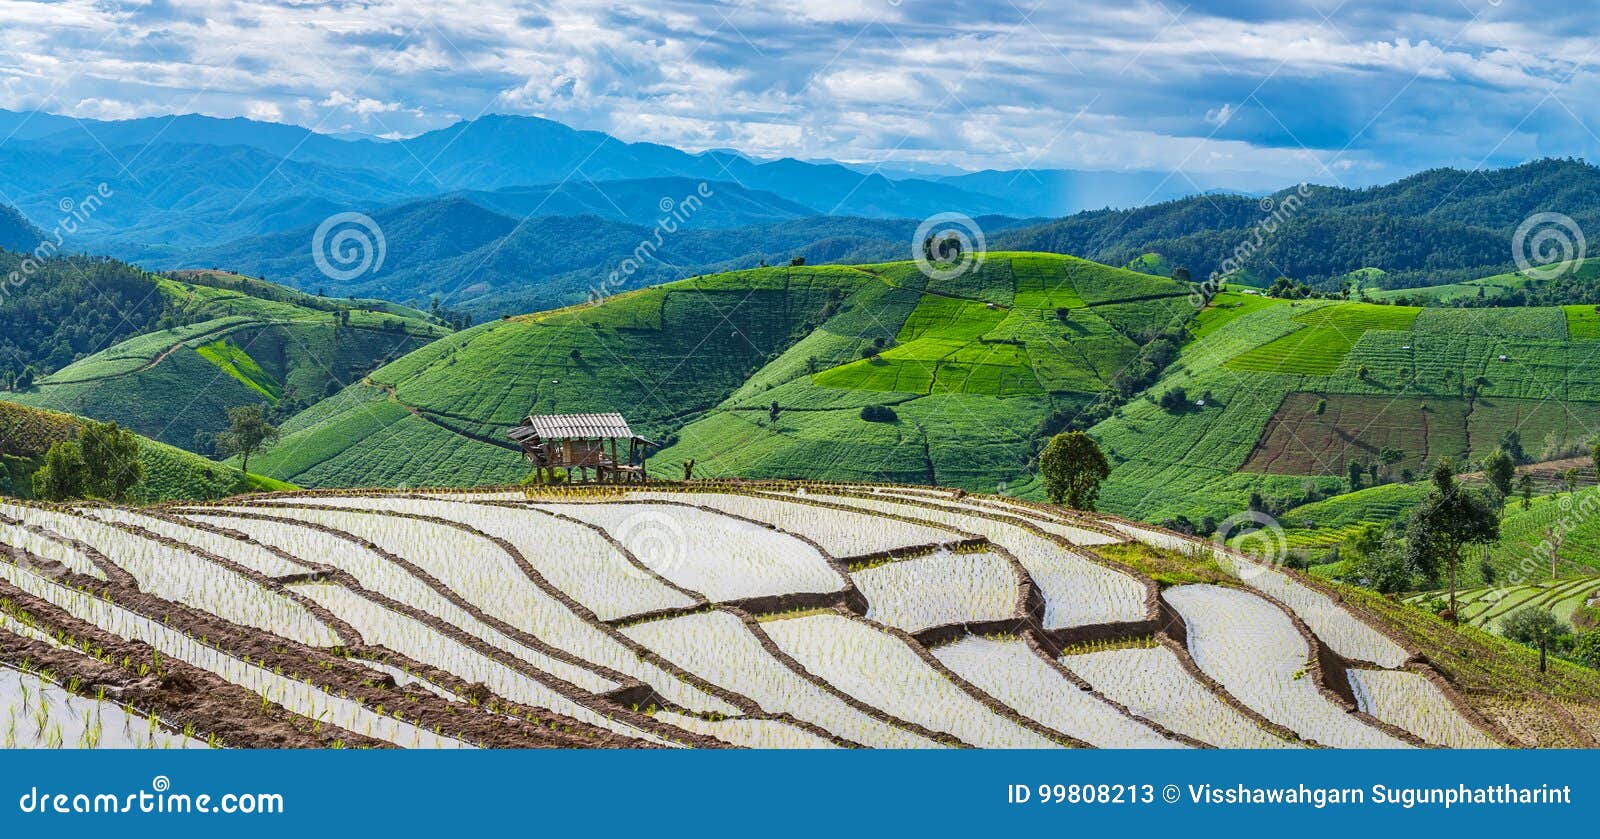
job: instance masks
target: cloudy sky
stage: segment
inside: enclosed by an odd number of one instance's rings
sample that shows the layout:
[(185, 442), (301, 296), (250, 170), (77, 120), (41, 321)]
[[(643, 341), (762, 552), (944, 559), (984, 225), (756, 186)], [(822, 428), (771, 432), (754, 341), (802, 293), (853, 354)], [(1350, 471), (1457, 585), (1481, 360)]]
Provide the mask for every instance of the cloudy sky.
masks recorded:
[(5, 0), (0, 3), (0, 106), (106, 119), (189, 112), (297, 123), (320, 131), (410, 135), (489, 112), (533, 114), (623, 137), (698, 149), (724, 147), (764, 156), (937, 163), (973, 169), (1042, 167), (1230, 173), (1364, 185), (1432, 166), (1506, 165), (1545, 155), (1600, 157), (1600, 90), (1594, 65), (1600, 44), (1591, 2), (1518, 0), (836, 0), (617, 3), (613, 0), (276, 0)]

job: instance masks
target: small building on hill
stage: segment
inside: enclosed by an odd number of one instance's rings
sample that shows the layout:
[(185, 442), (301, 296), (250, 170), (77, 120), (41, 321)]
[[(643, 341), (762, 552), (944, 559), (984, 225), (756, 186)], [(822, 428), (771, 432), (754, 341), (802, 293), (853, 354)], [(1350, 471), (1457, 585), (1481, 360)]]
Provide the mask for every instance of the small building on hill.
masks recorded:
[[(505, 433), (507, 438), (520, 447), (523, 455), (534, 468), (536, 480), (542, 483), (552, 482), (558, 469), (565, 469), (565, 480), (572, 483), (576, 469), (580, 481), (589, 481), (591, 472), (599, 483), (643, 483), (646, 479), (646, 460), (649, 448), (660, 448), (658, 444), (636, 435), (619, 412), (574, 414), (531, 415)], [(626, 442), (625, 453), (619, 447), (619, 441)]]

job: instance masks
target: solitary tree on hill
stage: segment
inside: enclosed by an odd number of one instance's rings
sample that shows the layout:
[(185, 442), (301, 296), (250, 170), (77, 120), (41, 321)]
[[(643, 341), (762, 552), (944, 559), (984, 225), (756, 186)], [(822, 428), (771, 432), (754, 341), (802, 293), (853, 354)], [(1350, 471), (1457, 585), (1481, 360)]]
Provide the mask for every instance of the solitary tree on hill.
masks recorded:
[(1407, 552), (1413, 566), (1436, 578), (1441, 561), (1447, 565), (1449, 578), (1449, 612), (1453, 623), (1460, 623), (1456, 597), (1462, 551), (1468, 544), (1486, 544), (1499, 538), (1500, 529), (1499, 518), (1492, 504), (1480, 495), (1459, 485), (1453, 463), (1447, 458), (1439, 461), (1432, 474), (1433, 487), (1411, 515), (1408, 528)]
[(264, 405), (251, 405), (232, 408), (228, 411), (230, 428), (217, 436), (219, 449), (230, 454), (238, 454), (241, 458), (241, 469), (248, 477), (249, 469), (249, 460), (253, 453), (277, 440), (280, 433), (279, 429), (268, 421)]
[(1055, 435), (1046, 446), (1039, 459), (1040, 472), (1045, 482), (1047, 494), (1054, 504), (1065, 502), (1074, 509), (1094, 510), (1101, 482), (1110, 474), (1110, 465), (1097, 443), (1085, 433), (1073, 431)]
[(1547, 669), (1547, 651), (1550, 644), (1570, 633), (1570, 629), (1548, 610), (1535, 606), (1526, 606), (1515, 611), (1503, 621), (1502, 630), (1505, 636), (1513, 641), (1538, 648), (1540, 655), (1539, 671), (1543, 674)]

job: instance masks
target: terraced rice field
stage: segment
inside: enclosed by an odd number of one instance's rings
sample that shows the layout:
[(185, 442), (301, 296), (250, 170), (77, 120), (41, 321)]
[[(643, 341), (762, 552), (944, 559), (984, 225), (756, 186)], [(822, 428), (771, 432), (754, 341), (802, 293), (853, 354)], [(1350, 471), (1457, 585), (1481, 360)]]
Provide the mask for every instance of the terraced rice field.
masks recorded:
[(1222, 556), (1226, 584), (1159, 587), (1135, 569), (1101, 557), (1094, 549), (1132, 540), (1173, 541), (1197, 558), (1213, 547), (1123, 522), (1039, 505), (906, 487), (747, 485), (682, 489), (278, 494), (155, 508), (0, 506), (0, 733), (18, 747), (307, 747), (1198, 748), (1493, 746), (1505, 741), (1397, 644), (1297, 580)]

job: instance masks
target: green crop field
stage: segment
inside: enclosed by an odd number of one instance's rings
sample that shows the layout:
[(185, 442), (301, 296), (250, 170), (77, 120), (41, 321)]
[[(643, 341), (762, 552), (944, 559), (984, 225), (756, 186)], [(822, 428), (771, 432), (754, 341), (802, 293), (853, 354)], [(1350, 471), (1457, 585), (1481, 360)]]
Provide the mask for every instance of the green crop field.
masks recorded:
[[(528, 412), (623, 411), (638, 432), (667, 444), (649, 463), (660, 476), (678, 475), (682, 461), (696, 460), (696, 476), (834, 477), (943, 483), (986, 490), (1027, 480), (1034, 429), (1053, 412), (1079, 412), (1138, 354), (1137, 336), (1194, 315), (1184, 284), (1057, 255), (990, 253), (976, 272), (929, 281), (911, 263), (754, 269), (707, 276), (620, 295), (599, 304), (489, 323), (434, 342), (372, 373), (369, 381), (294, 419), (284, 440), (259, 460), (263, 471), (307, 485), (462, 483), (514, 480), (526, 471), (500, 435)], [(891, 405), (898, 419), (871, 423), (859, 417), (863, 407)]]
[[(140, 458), (145, 468), (145, 479), (135, 490), (137, 500), (151, 503), (175, 500), (208, 500), (252, 490), (272, 491), (295, 488), (292, 484), (252, 474), (248, 478), (236, 468), (215, 462), (181, 449), (146, 439), (141, 441)], [(29, 498), (32, 494), (31, 475), (38, 469), (51, 445), (73, 437), (82, 423), (81, 418), (0, 400), (0, 494)]]
[(1313, 375), (1329, 375), (1336, 371), (1345, 357), (1368, 330), (1402, 331), (1410, 329), (1421, 310), (1415, 308), (1351, 303), (1317, 306), (1294, 316), (1294, 320), (1304, 326), (1294, 332), (1241, 354), (1228, 362), (1228, 366), (1236, 370)]
[(187, 272), (193, 283), (162, 277), (157, 286), (171, 301), (173, 317), (210, 318), (137, 336), (82, 359), (38, 381), (31, 390), (10, 395), (16, 402), (102, 420), (114, 420), (150, 438), (191, 450), (226, 426), (228, 408), (262, 402), (291, 410), (309, 406), (387, 361), (420, 347), (449, 331), (418, 312), (387, 303), (363, 310), (357, 301), (332, 301), (248, 278), (210, 272)]

